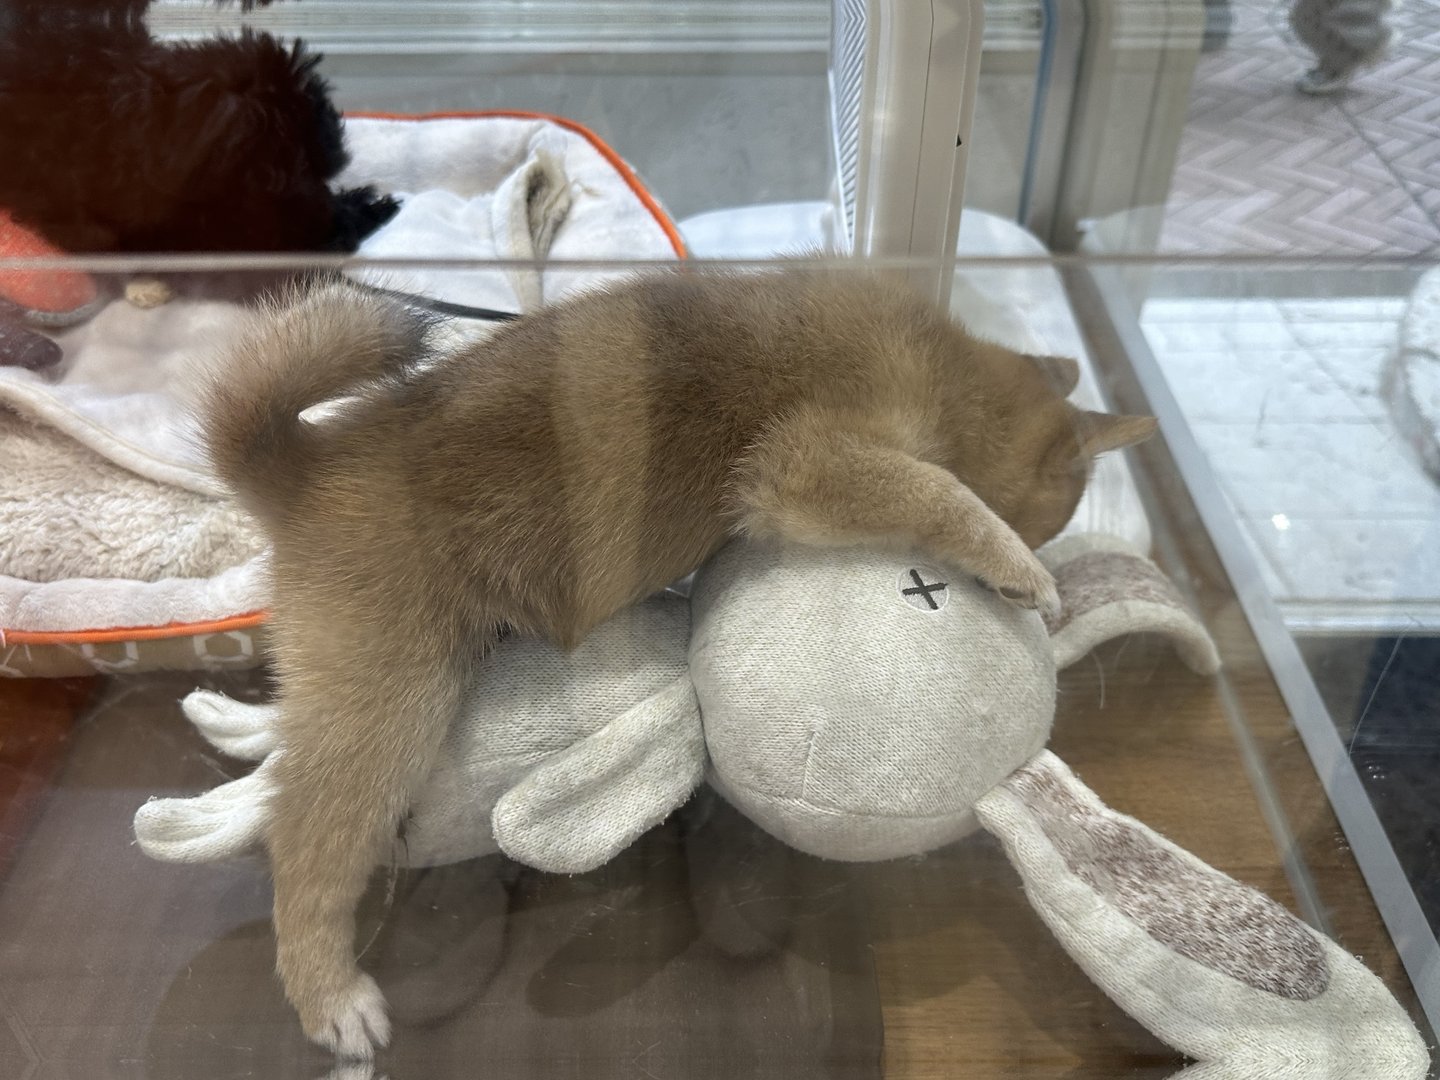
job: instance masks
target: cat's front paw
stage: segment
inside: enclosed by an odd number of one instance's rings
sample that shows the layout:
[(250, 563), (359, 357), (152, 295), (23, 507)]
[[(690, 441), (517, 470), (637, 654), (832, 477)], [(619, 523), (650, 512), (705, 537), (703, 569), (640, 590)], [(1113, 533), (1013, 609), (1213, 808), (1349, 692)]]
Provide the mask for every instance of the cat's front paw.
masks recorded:
[(1060, 613), (1060, 599), (1053, 575), (1029, 549), (1022, 546), (1020, 551), (1007, 552), (1005, 558), (996, 561), (994, 565), (984, 567), (977, 576), (983, 584), (997, 591), (1000, 595), (1022, 607), (1039, 611), (1043, 615), (1054, 616)]

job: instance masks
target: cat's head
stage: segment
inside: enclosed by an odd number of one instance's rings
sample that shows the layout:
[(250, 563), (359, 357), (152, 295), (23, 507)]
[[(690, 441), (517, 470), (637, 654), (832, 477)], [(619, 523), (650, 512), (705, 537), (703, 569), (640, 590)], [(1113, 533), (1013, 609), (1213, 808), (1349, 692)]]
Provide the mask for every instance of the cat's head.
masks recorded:
[(1154, 417), (1105, 414), (1075, 407), (1065, 399), (1079, 382), (1080, 366), (1071, 358), (1029, 356), (990, 346), (986, 350), (992, 363), (986, 422), (986, 446), (970, 458), (974, 464), (955, 471), (1033, 549), (1057, 535), (1072, 517), (1089, 480), (1096, 456), (1144, 441), (1158, 430)]

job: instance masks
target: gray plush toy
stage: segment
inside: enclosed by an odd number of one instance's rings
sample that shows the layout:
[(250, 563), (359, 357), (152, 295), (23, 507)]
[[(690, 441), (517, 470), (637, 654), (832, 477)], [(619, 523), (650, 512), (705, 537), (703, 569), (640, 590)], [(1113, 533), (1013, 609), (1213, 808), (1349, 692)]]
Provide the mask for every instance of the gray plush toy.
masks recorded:
[[(1159, 1037), (1201, 1063), (1185, 1071), (1196, 1080), (1387, 1078), (1421, 1080), (1429, 1063), (1426, 1048), (1398, 1003), (1364, 965), (1267, 898), (1210, 867), (1134, 820), (1110, 810), (1045, 747), (1054, 715), (1056, 657), (1072, 661), (1099, 640), (1142, 629), (1168, 633), (1192, 668), (1212, 672), (1218, 663), (1213, 645), (1154, 565), (1104, 538), (1077, 538), (1043, 551), (1059, 583), (1065, 613), (1051, 627), (970, 581), (953, 579), (937, 567), (867, 550), (732, 543), (697, 574), (690, 603), (667, 594), (620, 614), (569, 655), (535, 642), (507, 641), (495, 651), (449, 734), (444, 756), (408, 824), (396, 860), (424, 865), (501, 851), (540, 869), (573, 873), (598, 866), (680, 805), (705, 779), (754, 823), (795, 848), (838, 860), (878, 860), (933, 850), (983, 827), (1001, 840), (1037, 912), (1071, 956), (1106, 993)], [(134, 825), (143, 850), (170, 861), (206, 861), (257, 847), (262, 838), (275, 746), (272, 710), (197, 691), (185, 710), (212, 742), (237, 756), (266, 758), (254, 773), (193, 799), (154, 800), (140, 808)]]

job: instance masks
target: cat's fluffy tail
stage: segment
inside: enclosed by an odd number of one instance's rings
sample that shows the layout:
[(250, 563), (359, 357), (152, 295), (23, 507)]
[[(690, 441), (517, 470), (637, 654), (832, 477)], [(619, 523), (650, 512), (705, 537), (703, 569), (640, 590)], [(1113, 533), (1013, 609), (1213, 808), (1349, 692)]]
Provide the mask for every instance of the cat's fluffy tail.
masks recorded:
[(312, 407), (351, 394), (363, 398), (403, 375), (426, 355), (430, 317), (386, 298), (339, 283), (328, 283), (292, 293), (258, 310), (252, 327), (232, 349), (211, 378), (201, 406), (205, 441), (214, 470), (252, 512), (267, 518), (282, 513), (297, 491), (305, 487), (317, 463), (326, 455), (330, 423), (310, 423), (300, 415)]

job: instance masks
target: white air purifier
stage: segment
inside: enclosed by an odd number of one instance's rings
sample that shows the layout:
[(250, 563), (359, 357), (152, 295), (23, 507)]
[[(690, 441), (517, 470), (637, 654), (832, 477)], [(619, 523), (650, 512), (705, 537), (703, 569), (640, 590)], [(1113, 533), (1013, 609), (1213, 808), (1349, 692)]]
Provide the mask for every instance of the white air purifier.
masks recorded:
[(962, 202), (966, 161), (977, 90), (984, 20), (982, 0), (834, 0), (829, 81), (835, 176), (830, 244), (839, 251), (870, 258), (913, 260), (916, 286), (939, 301), (948, 301)]
[(711, 258), (762, 259), (820, 249), (878, 260), (904, 260), (916, 288), (943, 305), (949, 305), (972, 120), (976, 101), (984, 20), (982, 0), (834, 0), (828, 73), (833, 184), (827, 201), (755, 205), (701, 213), (680, 223), (694, 254)]

